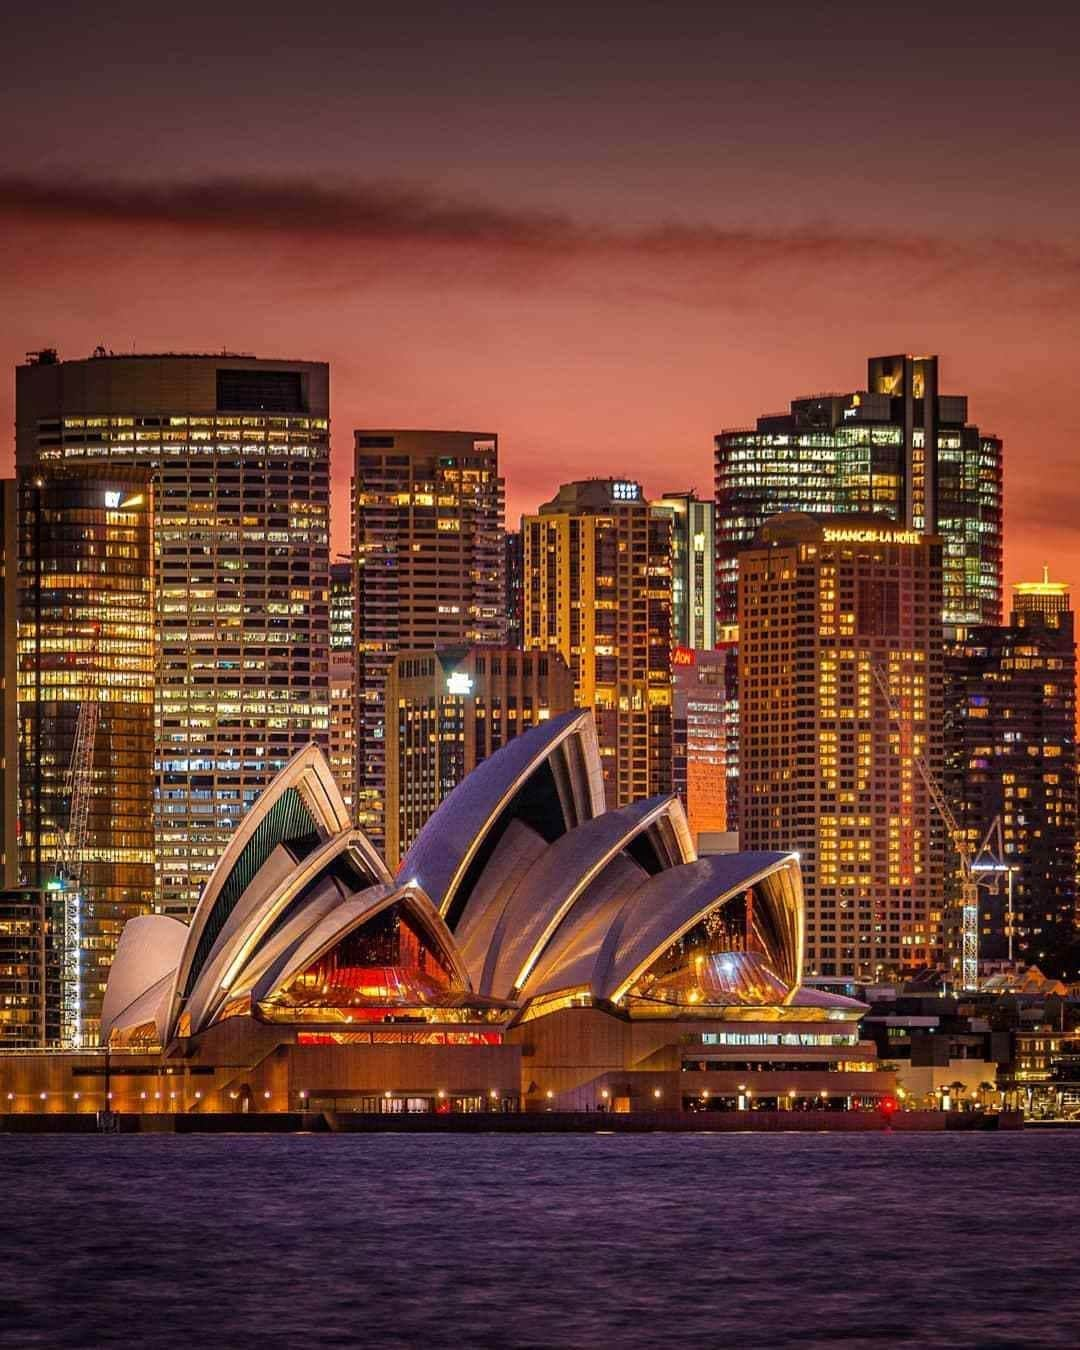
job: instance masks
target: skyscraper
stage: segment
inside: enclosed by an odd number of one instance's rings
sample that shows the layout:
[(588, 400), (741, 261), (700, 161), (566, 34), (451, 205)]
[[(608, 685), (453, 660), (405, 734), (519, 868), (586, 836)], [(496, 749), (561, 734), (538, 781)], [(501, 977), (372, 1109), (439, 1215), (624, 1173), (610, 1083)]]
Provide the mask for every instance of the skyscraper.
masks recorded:
[(870, 978), (939, 961), (944, 897), (943, 831), (916, 762), (920, 756), (937, 778), (942, 766), (941, 545), (935, 537), (895, 527), (886, 518), (873, 516), (817, 517), (794, 513), (771, 520), (739, 562), (739, 678), (741, 705), (740, 845), (746, 850), (796, 849), (800, 852), (806, 902), (806, 963), (811, 975)]
[(387, 862), (395, 868), (441, 800), (481, 761), (528, 728), (574, 708), (574, 684), (572, 675), (560, 655), (509, 648), (473, 647), (399, 652), (391, 663), (387, 687)]
[(653, 511), (668, 516), (671, 524), (672, 584), (672, 623), (674, 644), (690, 649), (705, 650), (714, 648), (716, 640), (716, 614), (715, 591), (716, 568), (714, 516), (714, 502), (700, 500), (692, 490), (680, 493), (667, 493), (651, 503)]
[(21, 863), (29, 884), (56, 897), (54, 930), (61, 968), (62, 1038), (68, 1044), (96, 1043), (100, 1005), (113, 955), (126, 920), (151, 911), (154, 895), (154, 674), (153, 511), (149, 472), (128, 466), (49, 463), (19, 472), (19, 704)]
[(727, 652), (675, 646), (673, 657), (673, 787), (684, 803), (692, 835), (726, 832), (728, 828), (726, 763), (728, 724), (726, 685)]
[(955, 815), (976, 850), (996, 816), (1001, 816), (1004, 862), (1012, 871), (1012, 919), (1009, 915), (1009, 886), (980, 894), (980, 959), (1000, 959), (1011, 956), (1038, 964), (1075, 938), (1077, 897), (1076, 876), (1077, 818), (1076, 672), (1074, 623), (1067, 584), (1044, 580), (1017, 585), (1008, 626), (975, 626), (949, 648), (946, 657), (946, 780)]
[(165, 355), (114, 356), (101, 350), (91, 359), (60, 362), (48, 351), (17, 371), (17, 461), (24, 466), (55, 463), (145, 467), (151, 470), (156, 516), (157, 690), (155, 833), (157, 907), (183, 918), (189, 915), (218, 856), (258, 794), (296, 751), (313, 739), (326, 746), (328, 711), (329, 370), (326, 364), (265, 360), (249, 356)]
[(592, 479), (562, 485), (556, 497), (523, 519), (525, 646), (561, 654), (574, 674), (577, 705), (594, 709), (609, 802), (619, 806), (672, 790), (671, 583), (671, 521), (665, 513), (653, 513), (635, 481)]
[(473, 431), (356, 430), (353, 488), (353, 550), (357, 565), (356, 644), (358, 657), (357, 784), (357, 822), (379, 847), (385, 843), (386, 750), (385, 706), (386, 682), (394, 653), (404, 649), (501, 644), (505, 638), (504, 548), (504, 486), (498, 472), (497, 436)]
[(356, 568), (352, 560), (339, 558), (330, 565), (330, 634), (329, 643), (331, 652), (354, 653), (355, 602), (356, 598), (355, 576)]
[(346, 804), (351, 812), (356, 812), (356, 782), (357, 663), (354, 640), (356, 588), (354, 583), (356, 571), (353, 561), (346, 559), (333, 562), (330, 569), (330, 650), (328, 760)]
[(505, 552), (506, 636), (507, 646), (516, 647), (522, 646), (523, 624), (523, 534), (519, 531), (507, 531)]
[(943, 551), (943, 621), (950, 626), (1001, 622), (1003, 583), (1002, 520), (1002, 442), (968, 422), (967, 398), (939, 393), (938, 357), (887, 356), (869, 359), (867, 388), (852, 393), (815, 395), (793, 401), (789, 412), (761, 416), (754, 429), (728, 430), (716, 436), (717, 587), (719, 624), (735, 623), (738, 553), (751, 544), (757, 529), (772, 515), (787, 511), (880, 513), (909, 528), (941, 536)]
[(19, 878), (17, 844), (18, 798), (17, 637), (17, 580), (18, 576), (17, 483), (11, 480), (0, 480), (0, 630), (4, 639), (0, 670), (0, 888), (14, 886)]
[(20, 885), (18, 846), (18, 572), (18, 495), (16, 479), (0, 480), (0, 630), (4, 636), (0, 672), (0, 1049), (55, 1045), (60, 1039), (60, 1003), (59, 970), (54, 947), (51, 894), (36, 886)]

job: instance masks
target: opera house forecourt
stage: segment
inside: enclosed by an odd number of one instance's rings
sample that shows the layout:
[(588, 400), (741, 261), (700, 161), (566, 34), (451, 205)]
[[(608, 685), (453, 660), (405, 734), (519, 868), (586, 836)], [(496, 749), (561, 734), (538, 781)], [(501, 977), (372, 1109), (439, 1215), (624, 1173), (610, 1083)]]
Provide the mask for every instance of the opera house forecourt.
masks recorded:
[(679, 799), (663, 796), (607, 811), (592, 712), (577, 709), (526, 731), (483, 762), (442, 801), (393, 875), (350, 817), (326, 761), (314, 745), (302, 750), (264, 791), (217, 862), (189, 926), (159, 913), (129, 920), (121, 936), (102, 1009), (103, 1051), (6, 1058), (0, 1070), (7, 1111), (311, 1112), (725, 1111), (871, 1108), (894, 1091), (894, 1075), (878, 1066), (872, 1043), (859, 1041), (860, 1003), (802, 988), (803, 918), (799, 861), (789, 853), (736, 853), (698, 858)]

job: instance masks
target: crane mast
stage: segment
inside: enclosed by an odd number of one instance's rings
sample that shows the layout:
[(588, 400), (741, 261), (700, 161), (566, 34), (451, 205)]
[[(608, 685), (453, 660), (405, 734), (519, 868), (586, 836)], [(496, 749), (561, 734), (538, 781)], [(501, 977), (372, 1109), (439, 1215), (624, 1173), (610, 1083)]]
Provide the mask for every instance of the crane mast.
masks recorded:
[[(975, 868), (976, 859), (992, 855), (991, 842), (994, 837), (1000, 838), (1000, 816), (994, 819), (978, 851), (974, 848), (959, 824), (924, 756), (920, 754), (913, 754), (914, 763), (930, 798), (951, 838), (958, 857), (958, 878), (960, 889), (961, 927), (961, 987), (966, 991), (975, 991), (978, 987), (979, 886)], [(892, 721), (900, 726), (900, 710), (891, 693), (886, 672), (880, 664), (874, 664), (872, 668), (875, 680), (886, 702)]]

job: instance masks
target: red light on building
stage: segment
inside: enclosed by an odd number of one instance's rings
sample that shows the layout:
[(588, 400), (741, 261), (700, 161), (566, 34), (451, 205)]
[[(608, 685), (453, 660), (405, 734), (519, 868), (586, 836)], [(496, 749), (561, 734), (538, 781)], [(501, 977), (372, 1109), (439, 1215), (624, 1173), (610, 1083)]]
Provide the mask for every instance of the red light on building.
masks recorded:
[(674, 667), (690, 667), (695, 665), (696, 661), (695, 649), (681, 646), (676, 646), (673, 654), (672, 663)]

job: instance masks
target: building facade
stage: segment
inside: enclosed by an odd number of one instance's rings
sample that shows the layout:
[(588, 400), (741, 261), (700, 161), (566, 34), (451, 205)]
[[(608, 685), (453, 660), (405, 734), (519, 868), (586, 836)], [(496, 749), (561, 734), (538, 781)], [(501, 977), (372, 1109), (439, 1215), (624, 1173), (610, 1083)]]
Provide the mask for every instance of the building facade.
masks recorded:
[(332, 654), (330, 662), (328, 760), (345, 802), (351, 813), (356, 811), (356, 662), (352, 653), (347, 655)]
[(386, 859), (394, 869), (441, 801), (478, 763), (526, 730), (574, 707), (574, 680), (561, 655), (509, 648), (474, 647), (401, 652), (391, 662), (387, 688), (387, 806)]
[(506, 640), (508, 647), (522, 647), (524, 590), (523, 581), (523, 537), (521, 531), (507, 531), (505, 552)]
[(54, 1047), (61, 1043), (61, 997), (60, 966), (55, 943), (54, 894), (37, 888), (12, 887), (0, 889), (0, 1050)]
[(562, 485), (557, 496), (523, 519), (525, 582), (525, 646), (561, 655), (574, 675), (577, 705), (594, 710), (608, 798), (619, 806), (672, 790), (671, 585), (671, 522), (665, 515), (652, 512), (637, 482), (594, 479)]
[(1003, 589), (1002, 505), (1002, 442), (968, 422), (967, 397), (939, 393), (938, 357), (898, 356), (870, 358), (866, 388), (846, 394), (825, 394), (794, 400), (788, 412), (760, 417), (754, 429), (726, 430), (715, 438), (718, 615), (721, 625), (735, 623), (737, 604), (737, 557), (771, 515), (794, 511), (814, 513), (867, 512), (883, 514), (905, 527), (941, 536), (943, 554), (943, 620), (947, 626), (1001, 622)]
[(942, 722), (941, 547), (935, 537), (895, 528), (883, 517), (815, 517), (792, 513), (761, 527), (756, 545), (739, 559), (740, 799), (740, 847), (768, 850), (782, 836), (801, 858), (806, 900), (806, 962), (809, 975), (869, 978), (936, 964), (941, 958), (944, 893), (942, 830), (916, 759), (940, 780), (943, 754)]
[(350, 559), (338, 559), (330, 565), (330, 599), (329, 644), (331, 652), (352, 653), (354, 648), (356, 586), (355, 581), (355, 566)]
[(347, 558), (333, 562), (330, 568), (330, 648), (328, 760), (349, 811), (355, 812), (357, 666), (354, 640), (356, 588), (354, 563)]
[(946, 654), (946, 780), (955, 815), (976, 851), (996, 817), (1001, 819), (1005, 863), (1012, 875), (980, 895), (980, 958), (985, 960), (1018, 959), (1041, 964), (1075, 939), (1077, 897), (1076, 874), (1077, 824), (1076, 673), (1074, 623), (1068, 585), (1044, 580), (1017, 585), (1008, 625), (971, 627)]
[(18, 803), (17, 624), (18, 537), (17, 528), (17, 481), (0, 479), (0, 629), (3, 639), (0, 673), (0, 888), (15, 886), (19, 878), (19, 866), (17, 842)]
[(693, 490), (681, 493), (667, 493), (652, 503), (653, 512), (669, 517), (671, 528), (672, 589), (672, 623), (673, 641), (676, 645), (696, 650), (710, 650), (716, 644), (716, 612), (715, 591), (716, 569), (715, 540), (715, 511), (713, 502), (699, 500)]
[(51, 893), (55, 901), (54, 928), (61, 967), (62, 1040), (68, 1044), (94, 1043), (109, 967), (125, 922), (152, 909), (154, 896), (154, 518), (150, 474), (130, 467), (48, 463), (20, 473), (18, 694), (21, 870), (32, 888)]
[(61, 362), (49, 351), (17, 370), (17, 460), (20, 465), (86, 463), (144, 467), (151, 471), (155, 504), (157, 568), (156, 905), (166, 913), (188, 916), (237, 822), (279, 768), (309, 740), (326, 746), (328, 721), (329, 369), (322, 363), (263, 360), (248, 356), (168, 355), (113, 356), (100, 349), (95, 358)]
[(716, 650), (698, 650), (676, 645), (673, 655), (673, 788), (679, 795), (685, 807), (691, 832), (696, 840), (701, 833), (725, 833), (729, 828), (726, 796), (728, 713), (726, 690), (727, 653)]
[(355, 434), (353, 493), (353, 551), (357, 569), (356, 629), (358, 710), (357, 721), (357, 822), (379, 847), (385, 841), (386, 779), (385, 684), (394, 655), (398, 650), (457, 645), (500, 645), (505, 639), (505, 602), (504, 483), (499, 476), (497, 436), (487, 433), (409, 430), (358, 430)]

